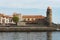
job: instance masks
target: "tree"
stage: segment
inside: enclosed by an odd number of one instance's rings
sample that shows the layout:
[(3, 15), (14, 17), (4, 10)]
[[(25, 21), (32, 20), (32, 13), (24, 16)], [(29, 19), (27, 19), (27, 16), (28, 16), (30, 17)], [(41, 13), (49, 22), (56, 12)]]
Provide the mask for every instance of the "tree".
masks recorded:
[(19, 22), (19, 18), (16, 16), (15, 16), (12, 18), (13, 22), (17, 23), (15, 24), (17, 25), (18, 20)]

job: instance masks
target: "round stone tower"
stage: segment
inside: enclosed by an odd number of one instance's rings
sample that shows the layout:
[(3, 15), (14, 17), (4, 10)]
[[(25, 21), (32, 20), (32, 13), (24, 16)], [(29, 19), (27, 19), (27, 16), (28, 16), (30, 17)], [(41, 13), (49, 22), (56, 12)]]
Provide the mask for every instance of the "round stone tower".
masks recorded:
[(46, 13), (47, 17), (48, 26), (52, 26), (52, 8), (49, 6), (47, 9), (47, 15)]

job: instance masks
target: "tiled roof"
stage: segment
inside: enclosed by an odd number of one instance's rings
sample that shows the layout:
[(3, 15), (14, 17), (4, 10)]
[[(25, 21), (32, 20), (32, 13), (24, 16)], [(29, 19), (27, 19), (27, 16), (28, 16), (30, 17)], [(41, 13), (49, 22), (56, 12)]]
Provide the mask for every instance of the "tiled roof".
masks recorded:
[[(40, 19), (44, 19), (45, 17), (41, 15), (23, 15), (22, 18), (35, 18)], [(12, 16), (10, 16), (3, 14), (0, 13), (0, 15), (1, 17), (12, 18)]]
[(0, 17), (12, 18), (12, 17), (4, 14), (0, 14)]
[(41, 15), (23, 15), (23, 18), (35, 18), (40, 19), (44, 19), (45, 17)]

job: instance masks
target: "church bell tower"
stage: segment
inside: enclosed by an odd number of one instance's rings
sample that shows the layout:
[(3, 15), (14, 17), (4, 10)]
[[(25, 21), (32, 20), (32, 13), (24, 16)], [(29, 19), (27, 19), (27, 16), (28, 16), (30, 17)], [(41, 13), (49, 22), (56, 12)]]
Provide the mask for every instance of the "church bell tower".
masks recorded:
[(52, 26), (52, 8), (49, 6), (47, 9), (47, 15), (46, 13), (47, 17), (48, 26)]

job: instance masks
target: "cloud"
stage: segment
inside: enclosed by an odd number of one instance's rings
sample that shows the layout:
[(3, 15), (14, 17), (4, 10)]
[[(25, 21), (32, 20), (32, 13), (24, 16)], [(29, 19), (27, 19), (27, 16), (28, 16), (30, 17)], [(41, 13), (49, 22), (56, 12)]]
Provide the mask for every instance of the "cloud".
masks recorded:
[(0, 7), (4, 7), (13, 8), (37, 8), (41, 9), (42, 8), (46, 8), (48, 6), (56, 7), (60, 7), (60, 0), (0, 0)]

